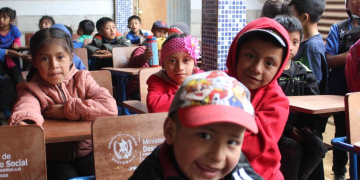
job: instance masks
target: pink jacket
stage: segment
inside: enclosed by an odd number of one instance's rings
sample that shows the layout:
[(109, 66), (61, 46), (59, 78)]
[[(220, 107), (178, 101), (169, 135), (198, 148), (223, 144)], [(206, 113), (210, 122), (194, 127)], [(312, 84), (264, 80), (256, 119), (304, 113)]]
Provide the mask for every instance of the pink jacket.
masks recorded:
[[(34, 75), (34, 76), (30, 82), (23, 82), (17, 85), (18, 99), (14, 106), (12, 115), (9, 120), (9, 125), (15, 125), (24, 120), (33, 120), (37, 125), (42, 126), (44, 119), (42, 115), (47, 106), (57, 104), (64, 104), (64, 112), (67, 120), (94, 120), (99, 117), (110, 116), (117, 116), (118, 112), (116, 102), (107, 89), (99, 86), (92, 77), (88, 71), (84, 70), (78, 71), (73, 64), (69, 73), (63, 81), (62, 83), (55, 85), (50, 84), (42, 79), (38, 73)], [(82, 149), (84, 152), (77, 152), (77, 157), (83, 156), (91, 152), (91, 141), (83, 142), (84, 141), (78, 143), (78, 149)]]

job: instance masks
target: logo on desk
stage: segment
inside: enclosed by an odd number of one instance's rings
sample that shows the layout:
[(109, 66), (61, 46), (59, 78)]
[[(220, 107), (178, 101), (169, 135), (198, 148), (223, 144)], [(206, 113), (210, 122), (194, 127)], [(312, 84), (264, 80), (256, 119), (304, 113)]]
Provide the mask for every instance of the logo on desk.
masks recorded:
[(130, 57), (128, 57), (124, 55), (125, 56), (120, 57), (119, 60), (121, 64), (125, 64), (129, 61), (127, 60), (130, 59)]
[(112, 157), (112, 161), (113, 161), (118, 164), (127, 164), (131, 162), (135, 157), (135, 155), (137, 143), (135, 139), (132, 135), (125, 133), (120, 133), (113, 137), (110, 142), (108, 146), (108, 149), (113, 151), (111, 152), (114, 152), (109, 154), (114, 157)]

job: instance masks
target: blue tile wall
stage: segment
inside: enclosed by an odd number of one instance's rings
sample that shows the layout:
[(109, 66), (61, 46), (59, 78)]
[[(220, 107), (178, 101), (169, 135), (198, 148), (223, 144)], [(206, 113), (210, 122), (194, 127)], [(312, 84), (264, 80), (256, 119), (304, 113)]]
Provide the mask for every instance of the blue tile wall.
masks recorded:
[(230, 47), (232, 41), (240, 30), (246, 25), (246, 0), (202, 0), (202, 67), (200, 67), (204, 70), (226, 70), (226, 62), (228, 51)]
[(127, 21), (129, 17), (133, 15), (133, 4), (132, 0), (115, 0), (115, 20), (118, 31), (122, 33), (129, 30), (127, 26), (128, 25)]

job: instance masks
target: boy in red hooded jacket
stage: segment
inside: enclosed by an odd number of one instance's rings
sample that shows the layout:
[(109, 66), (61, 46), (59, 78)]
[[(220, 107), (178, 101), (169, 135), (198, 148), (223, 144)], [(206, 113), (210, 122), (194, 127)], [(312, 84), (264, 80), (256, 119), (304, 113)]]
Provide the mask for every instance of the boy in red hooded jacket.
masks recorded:
[(287, 120), (289, 112), (289, 103), (287, 98), (278, 84), (277, 80), (281, 75), (289, 57), (290, 49), (290, 43), (288, 33), (280, 24), (273, 20), (268, 18), (260, 18), (250, 23), (241, 30), (232, 43), (228, 54), (227, 61), (228, 74), (234, 77), (246, 86), (251, 92), (251, 101), (255, 110), (256, 122), (259, 128), (258, 135), (247, 131), (245, 135), (242, 149), (255, 171), (265, 179), (270, 180), (283, 180), (284, 178), (280, 171), (280, 162), (281, 156), (278, 148), (277, 143), (280, 138)]

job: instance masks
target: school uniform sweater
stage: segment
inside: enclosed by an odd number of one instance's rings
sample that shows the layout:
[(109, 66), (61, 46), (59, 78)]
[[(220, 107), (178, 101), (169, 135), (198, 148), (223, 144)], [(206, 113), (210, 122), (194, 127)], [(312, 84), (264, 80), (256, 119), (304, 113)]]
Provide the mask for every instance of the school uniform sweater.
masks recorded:
[[(176, 92), (179, 88), (179, 86), (172, 81), (167, 75), (164, 70), (160, 70), (160, 71), (150, 76), (148, 80), (147, 81), (148, 89), (148, 93), (146, 101), (147, 102), (147, 106), (149, 113), (164, 112), (168, 112), (172, 101), (174, 97)], [(194, 69), (192, 74), (195, 74), (203, 72), (202, 70), (198, 69)]]
[(270, 180), (280, 180), (285, 179), (280, 171), (280, 163), (281, 155), (277, 143), (281, 136), (289, 114), (289, 101), (276, 81), (280, 76), (289, 58), (290, 44), (288, 33), (280, 24), (273, 20), (268, 18), (260, 18), (246, 25), (238, 34), (231, 44), (228, 55), (226, 65), (227, 66), (229, 75), (238, 79), (236, 71), (237, 55), (239, 49), (238, 44), (238, 40), (241, 35), (250, 30), (257, 29), (269, 29), (274, 31), (283, 39), (287, 46), (285, 49), (285, 55), (279, 69), (274, 78), (269, 84), (259, 89), (251, 90), (251, 101), (255, 111), (255, 119), (259, 129), (258, 134), (254, 134), (246, 130), (242, 150), (249, 162), (256, 172), (265, 179)]

